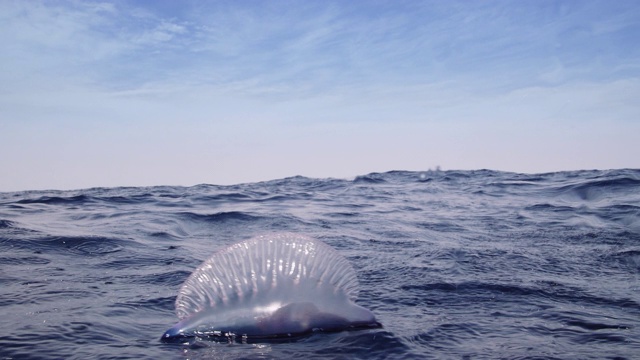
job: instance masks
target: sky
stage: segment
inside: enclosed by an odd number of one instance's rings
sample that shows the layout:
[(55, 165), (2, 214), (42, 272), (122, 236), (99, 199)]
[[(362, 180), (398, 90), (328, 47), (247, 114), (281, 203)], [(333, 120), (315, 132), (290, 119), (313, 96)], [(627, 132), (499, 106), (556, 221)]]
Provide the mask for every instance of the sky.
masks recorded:
[(596, 1), (474, 1), (283, 1), (223, 1), (125, 0), (109, 2), (52, 0), (46, 1), (0, 0), (0, 191), (130, 186), (217, 184), (224, 185), (269, 180), (299, 175), (317, 178), (349, 178), (363, 174), (393, 170), (455, 170), (488, 169), (528, 173), (586, 169), (640, 168), (640, 3), (636, 0)]

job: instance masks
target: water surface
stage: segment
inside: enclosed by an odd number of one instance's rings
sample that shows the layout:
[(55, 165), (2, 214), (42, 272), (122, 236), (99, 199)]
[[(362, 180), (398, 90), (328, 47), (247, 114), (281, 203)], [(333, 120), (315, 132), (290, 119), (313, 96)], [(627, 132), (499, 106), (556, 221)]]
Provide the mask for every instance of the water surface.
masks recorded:
[[(202, 185), (191, 187), (105, 188), (70, 191), (40, 191), (0, 193), (0, 309), (4, 325), (0, 329), (0, 359), (38, 358), (153, 359), (247, 358), (256, 359), (306, 358), (310, 359), (551, 358), (632, 359), (640, 355), (640, 170), (562, 172), (530, 175), (490, 171), (388, 172), (365, 175), (352, 180), (294, 178), (231, 186)], [(196, 341), (188, 345), (160, 343), (159, 338), (177, 320), (173, 304), (180, 285), (199, 264), (218, 249), (253, 236), (283, 231), (303, 233), (331, 245), (354, 265), (360, 282), (359, 304), (373, 311), (385, 328), (315, 335), (294, 342), (251, 344)]]

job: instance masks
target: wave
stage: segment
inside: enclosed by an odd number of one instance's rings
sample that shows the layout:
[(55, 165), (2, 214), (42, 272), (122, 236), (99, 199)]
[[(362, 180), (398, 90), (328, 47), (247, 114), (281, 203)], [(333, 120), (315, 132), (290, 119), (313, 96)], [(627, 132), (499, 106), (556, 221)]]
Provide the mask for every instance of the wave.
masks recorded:
[[(102, 188), (67, 191), (33, 191), (0, 193), (0, 305), (11, 332), (0, 333), (0, 354), (14, 358), (217, 358), (411, 358), (634, 358), (640, 349), (640, 304), (636, 285), (640, 271), (640, 169), (621, 169), (522, 174), (489, 170), (461, 171), (394, 171), (361, 175), (350, 180), (298, 177), (227, 186), (216, 185)], [(175, 322), (174, 301), (180, 285), (204, 259), (225, 246), (254, 236), (285, 231), (305, 234), (331, 245), (351, 263), (361, 284), (358, 303), (372, 310), (384, 329), (326, 334), (275, 344), (223, 344), (200, 341), (187, 345), (158, 343), (159, 335)]]

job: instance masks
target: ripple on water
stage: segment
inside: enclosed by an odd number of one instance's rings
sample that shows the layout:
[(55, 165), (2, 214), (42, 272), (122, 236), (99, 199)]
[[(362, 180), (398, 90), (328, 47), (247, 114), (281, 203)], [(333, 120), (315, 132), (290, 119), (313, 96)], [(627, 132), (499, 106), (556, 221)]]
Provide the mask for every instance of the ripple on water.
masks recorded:
[(127, 242), (119, 239), (96, 236), (54, 236), (30, 241), (34, 244), (31, 247), (40, 251), (63, 253), (75, 255), (94, 256), (98, 256), (115, 253), (123, 250), (123, 244)]

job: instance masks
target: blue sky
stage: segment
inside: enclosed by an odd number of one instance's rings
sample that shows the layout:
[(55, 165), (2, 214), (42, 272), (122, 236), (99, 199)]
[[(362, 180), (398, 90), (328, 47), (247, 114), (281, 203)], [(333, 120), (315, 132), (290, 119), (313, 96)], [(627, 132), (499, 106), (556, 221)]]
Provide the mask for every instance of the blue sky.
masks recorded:
[(230, 184), (295, 176), (347, 178), (375, 171), (485, 168), (529, 173), (579, 169), (640, 168), (640, 2), (636, 1), (188, 1), (0, 1), (0, 170), (0, 191), (36, 189), (69, 189), (103, 186)]

